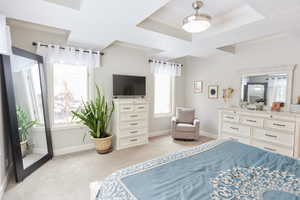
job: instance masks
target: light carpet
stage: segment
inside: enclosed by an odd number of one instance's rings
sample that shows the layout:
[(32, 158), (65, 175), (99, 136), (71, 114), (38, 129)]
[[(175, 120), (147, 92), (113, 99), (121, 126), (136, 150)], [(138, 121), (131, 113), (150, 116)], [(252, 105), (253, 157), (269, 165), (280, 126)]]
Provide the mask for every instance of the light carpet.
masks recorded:
[(25, 179), (22, 183), (16, 184), (12, 179), (10, 182), (4, 196), (4, 200), (89, 200), (89, 183), (96, 181), (101, 180), (115, 171), (129, 166), (141, 162), (166, 154), (184, 149), (210, 141), (211, 139), (207, 137), (200, 137), (200, 141), (180, 141), (174, 140), (169, 136), (161, 136), (159, 137), (150, 138), (149, 144), (146, 145), (113, 152), (105, 155), (100, 155), (93, 151), (88, 151), (61, 156), (56, 157), (52, 159), (31, 175)]

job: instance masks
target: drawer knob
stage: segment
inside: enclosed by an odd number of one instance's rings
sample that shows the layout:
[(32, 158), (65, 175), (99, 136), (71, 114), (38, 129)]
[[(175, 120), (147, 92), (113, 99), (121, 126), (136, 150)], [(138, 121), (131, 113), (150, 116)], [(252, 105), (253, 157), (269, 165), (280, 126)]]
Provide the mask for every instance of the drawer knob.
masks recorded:
[(239, 131), (238, 130), (240, 129), (235, 127), (230, 127), (231, 129)]
[(133, 134), (134, 133), (138, 133), (138, 131), (132, 131), (129, 133)]
[(129, 117), (138, 117), (138, 115), (132, 115)]
[(133, 142), (138, 141), (138, 139), (132, 139), (129, 141)]
[(277, 138), (277, 136), (268, 134), (265, 134), (265, 136), (275, 138)]
[(267, 147), (264, 147), (264, 149), (267, 149), (265, 150), (276, 152), (276, 149), (271, 148)]
[(122, 109), (127, 110), (132, 109), (129, 107), (125, 107)]
[(227, 117), (224, 118), (230, 119), (234, 119), (234, 117), (227, 116)]
[(139, 124), (137, 123), (131, 123), (130, 125), (134, 126)]
[(254, 120), (245, 120), (248, 122), (256, 123), (258, 121)]
[(273, 123), (274, 126), (284, 127), (287, 126), (283, 124)]

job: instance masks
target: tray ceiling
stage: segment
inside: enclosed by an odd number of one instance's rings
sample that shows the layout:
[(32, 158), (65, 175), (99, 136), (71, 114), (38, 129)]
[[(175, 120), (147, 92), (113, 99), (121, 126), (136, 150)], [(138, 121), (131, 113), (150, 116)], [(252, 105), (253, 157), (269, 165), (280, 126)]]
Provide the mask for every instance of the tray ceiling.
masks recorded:
[[(70, 0), (66, 1), (52, 0), (28, 0), (24, 1), (16, 0), (0, 0), (0, 12), (11, 18), (71, 31), (68, 39), (68, 43), (74, 43), (101, 49), (107, 47), (115, 41), (122, 41), (131, 44), (159, 50), (154, 52), (154, 56), (161, 56), (171, 58), (187, 56), (202, 57), (221, 54), (232, 54), (232, 50), (227, 52), (225, 46), (230, 46), (274, 34), (294, 31), (299, 33), (300, 27), (299, 23), (300, 17), (300, 0), (295, 0), (284, 1), (264, 0), (225, 0), (227, 1), (213, 0), (205, 1), (205, 6), (199, 11), (207, 13), (213, 16), (213, 23), (210, 29), (199, 34), (190, 35), (182, 32), (181, 25), (183, 17), (192, 14), (193, 10), (191, 6), (192, 0), (154, 0), (108, 1), (90, 0), (74, 1)], [(143, 23), (148, 20), (153, 20), (147, 26), (143, 26)], [(154, 23), (159, 23), (162, 27), (152, 28), (158, 24)], [(165, 32), (163, 29), (169, 29)]]

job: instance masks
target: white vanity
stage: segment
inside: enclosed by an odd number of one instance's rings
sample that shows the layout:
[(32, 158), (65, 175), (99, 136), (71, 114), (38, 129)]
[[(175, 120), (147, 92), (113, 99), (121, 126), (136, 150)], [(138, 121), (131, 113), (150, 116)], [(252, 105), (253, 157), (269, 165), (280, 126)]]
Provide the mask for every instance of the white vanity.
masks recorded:
[[(298, 114), (289, 112), (290, 103), (292, 103), (293, 73), (295, 66), (291, 65), (292, 66), (282, 66), (276, 67), (245, 70), (240, 71), (241, 77), (240, 97), (242, 102), (252, 106), (259, 104), (263, 106), (266, 111), (251, 111), (246, 108), (223, 108), (219, 109), (219, 138), (230, 138), (246, 144), (255, 146), (268, 151), (274, 152), (293, 157), (300, 157), (300, 115)], [(269, 110), (273, 102), (280, 102), (284, 106), (280, 112)]]

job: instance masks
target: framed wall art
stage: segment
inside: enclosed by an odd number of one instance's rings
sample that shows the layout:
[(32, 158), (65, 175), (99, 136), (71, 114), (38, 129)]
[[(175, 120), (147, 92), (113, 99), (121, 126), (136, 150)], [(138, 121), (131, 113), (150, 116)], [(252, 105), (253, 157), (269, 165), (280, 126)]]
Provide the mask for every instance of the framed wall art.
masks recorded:
[(204, 92), (203, 91), (203, 81), (194, 81), (194, 93), (197, 94)]
[(208, 86), (208, 98), (211, 99), (218, 99), (219, 93), (218, 95), (219, 91), (219, 86), (217, 85), (212, 85)]

